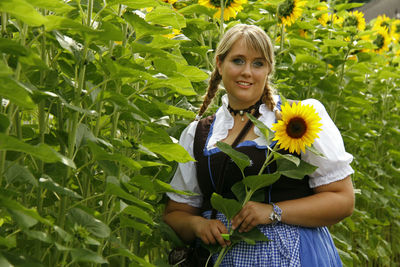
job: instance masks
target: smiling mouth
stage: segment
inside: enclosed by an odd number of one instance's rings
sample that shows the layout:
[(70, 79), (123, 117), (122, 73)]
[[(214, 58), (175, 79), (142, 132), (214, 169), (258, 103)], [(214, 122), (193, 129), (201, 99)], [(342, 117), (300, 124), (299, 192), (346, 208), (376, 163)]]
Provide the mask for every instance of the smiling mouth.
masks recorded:
[(244, 86), (248, 86), (252, 85), (252, 83), (240, 81), (236, 82), (240, 85)]

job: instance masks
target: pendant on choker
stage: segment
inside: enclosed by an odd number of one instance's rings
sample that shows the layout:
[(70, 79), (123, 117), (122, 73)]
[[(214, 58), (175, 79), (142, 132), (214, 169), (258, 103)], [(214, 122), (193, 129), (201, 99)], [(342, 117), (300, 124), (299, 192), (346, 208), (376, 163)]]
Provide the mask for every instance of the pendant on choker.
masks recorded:
[(233, 109), (229, 104), (228, 107), (227, 107), (230, 113), (233, 113), (234, 116), (238, 114), (241, 116), (241, 121), (244, 121), (244, 114), (247, 113), (252, 113), (250, 112), (254, 109), (256, 109), (261, 105), (262, 101), (261, 99), (253, 105), (245, 109), (243, 109), (237, 110)]

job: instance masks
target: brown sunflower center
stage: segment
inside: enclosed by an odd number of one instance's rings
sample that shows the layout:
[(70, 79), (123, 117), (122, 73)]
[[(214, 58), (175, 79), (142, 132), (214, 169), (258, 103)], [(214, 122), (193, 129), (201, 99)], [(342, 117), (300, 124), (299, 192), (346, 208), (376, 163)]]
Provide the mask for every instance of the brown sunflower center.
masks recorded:
[(306, 133), (307, 129), (307, 125), (304, 119), (299, 117), (295, 117), (290, 120), (286, 128), (286, 132), (289, 137), (297, 139), (300, 138)]
[(378, 34), (376, 38), (373, 42), (378, 48), (379, 49), (383, 47), (384, 45), (385, 37), (380, 34)]
[(291, 16), (295, 7), (295, 3), (294, 0), (288, 0), (279, 5), (278, 10), (278, 15), (281, 17), (287, 17)]
[[(209, 0), (211, 4), (215, 7), (220, 8), (221, 6), (221, 1), (219, 0)], [(230, 7), (231, 3), (235, 0), (224, 0), (225, 7)]]

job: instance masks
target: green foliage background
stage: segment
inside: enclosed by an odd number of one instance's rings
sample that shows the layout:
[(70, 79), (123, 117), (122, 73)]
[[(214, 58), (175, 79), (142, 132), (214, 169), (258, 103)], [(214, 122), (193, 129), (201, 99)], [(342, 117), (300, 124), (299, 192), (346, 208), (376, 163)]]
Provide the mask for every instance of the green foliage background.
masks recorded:
[[(198, 5), (197, 1), (181, 0), (172, 5), (159, 0), (85, 0), (79, 1), (1, 0), (0, 5), (1, 18), (0, 61), (0, 197), (0, 262), (2, 266), (164, 266), (170, 247), (180, 242), (160, 219), (165, 201), (164, 193), (173, 190), (168, 184), (177, 162), (193, 160), (176, 142), (182, 130), (194, 117), (207, 85), (207, 78), (213, 64), (213, 51), (221, 33), (221, 24), (213, 16), (215, 11)], [(273, 82), (278, 91), (292, 99), (316, 98), (322, 101), (342, 133), (347, 150), (354, 155), (354, 185), (356, 189), (356, 208), (353, 216), (330, 228), (345, 266), (395, 266), (400, 260), (400, 212), (399, 195), (400, 153), (397, 147), (400, 139), (399, 118), (399, 44), (393, 41), (384, 55), (364, 50), (376, 48), (374, 42), (359, 38), (370, 33), (372, 23), (363, 31), (333, 23), (322, 25), (317, 19), (327, 12), (346, 17), (357, 4), (346, 4), (341, 1), (331, 1), (328, 11), (317, 10), (322, 2), (311, 0), (295, 24), (283, 30), (276, 16), (277, 7), (281, 0), (248, 2), (235, 19), (225, 23), (226, 28), (239, 21), (264, 27), (275, 43), (277, 64)], [(173, 28), (181, 33), (172, 38)], [(218, 98), (209, 112), (218, 105)]]

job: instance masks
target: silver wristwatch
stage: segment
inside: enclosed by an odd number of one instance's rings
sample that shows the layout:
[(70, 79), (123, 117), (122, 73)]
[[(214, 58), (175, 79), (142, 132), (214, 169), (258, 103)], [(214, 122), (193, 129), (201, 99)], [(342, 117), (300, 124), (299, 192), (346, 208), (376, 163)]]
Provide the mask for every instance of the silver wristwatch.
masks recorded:
[(273, 209), (270, 215), (269, 214), (269, 218), (273, 223), (274, 224), (275, 224), (282, 221), (281, 220), (282, 211), (279, 206), (271, 202), (270, 204), (273, 206)]

